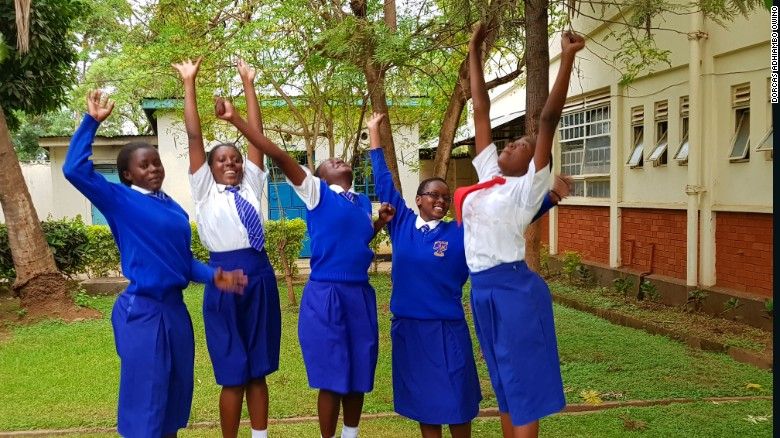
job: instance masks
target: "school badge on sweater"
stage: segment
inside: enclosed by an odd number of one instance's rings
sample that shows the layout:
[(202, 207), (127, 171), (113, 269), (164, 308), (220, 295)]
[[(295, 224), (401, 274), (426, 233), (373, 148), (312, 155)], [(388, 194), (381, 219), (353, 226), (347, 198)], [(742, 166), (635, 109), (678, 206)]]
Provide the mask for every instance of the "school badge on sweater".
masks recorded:
[(433, 254), (438, 257), (444, 257), (444, 252), (447, 250), (448, 246), (448, 242), (446, 241), (436, 241), (433, 246), (434, 252)]

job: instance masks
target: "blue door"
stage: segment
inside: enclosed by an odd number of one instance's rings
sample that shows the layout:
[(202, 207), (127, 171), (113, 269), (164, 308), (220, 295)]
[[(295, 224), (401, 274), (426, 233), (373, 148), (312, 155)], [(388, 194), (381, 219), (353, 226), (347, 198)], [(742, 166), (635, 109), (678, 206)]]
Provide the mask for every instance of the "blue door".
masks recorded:
[[(95, 165), (95, 170), (106, 178), (110, 182), (116, 183), (120, 183), (118, 172), (116, 166), (110, 165)], [(107, 221), (101, 212), (93, 205), (91, 207), (92, 224), (97, 225), (107, 225)]]
[[(289, 184), (286, 183), (284, 173), (274, 163), (268, 160), (267, 167), (269, 172), (268, 181), (269, 219), (274, 220), (278, 220), (282, 218), (290, 219), (297, 218), (306, 219), (306, 208), (304, 203), (297, 195)], [(307, 231), (303, 244), (300, 257), (311, 257), (310, 239)], [(301, 154), (295, 154), (291, 153), (301, 164), (305, 164), (305, 151)]]

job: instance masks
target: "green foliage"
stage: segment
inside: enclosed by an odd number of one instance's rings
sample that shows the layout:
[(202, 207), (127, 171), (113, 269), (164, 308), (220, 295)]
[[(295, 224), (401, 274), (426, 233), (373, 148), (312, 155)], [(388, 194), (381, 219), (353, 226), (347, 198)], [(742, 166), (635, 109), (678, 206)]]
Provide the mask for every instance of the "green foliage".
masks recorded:
[(616, 292), (622, 295), (624, 299), (628, 299), (632, 291), (634, 286), (633, 282), (630, 278), (626, 277), (620, 277), (613, 280), (613, 286)]
[(27, 115), (18, 110), (14, 115), (19, 122), (19, 127), (12, 132), (12, 142), (19, 161), (24, 162), (42, 160), (48, 159), (48, 152), (39, 146), (39, 137), (46, 135), (72, 135), (74, 128), (74, 119), (72, 114), (68, 111), (56, 111), (39, 115)]
[(45, 237), (54, 257), (58, 270), (69, 277), (84, 271), (86, 264), (86, 251), (88, 247), (88, 236), (86, 227), (79, 215), (74, 219), (51, 219), (41, 222)]
[(578, 274), (578, 270), (581, 265), (581, 258), (579, 254), (573, 251), (566, 251), (563, 253), (562, 268), (562, 272), (566, 278), (570, 281), (574, 281)]
[(208, 263), (209, 259), (209, 252), (207, 248), (203, 245), (199, 237), (199, 233), (197, 228), (197, 224), (193, 222), (190, 223), (191, 229), (191, 249), (194, 257), (204, 263)]
[(90, 277), (105, 277), (121, 270), (120, 265), (120, 256), (119, 251), (109, 227), (105, 225), (91, 225), (86, 228), (88, 239), (88, 244), (86, 254), (87, 259), (86, 264), (86, 271)]
[(657, 286), (645, 278), (640, 285), (640, 295), (645, 298), (653, 302), (660, 302), (661, 298), (661, 293), (657, 290)]
[(549, 260), (550, 260), (549, 246), (546, 244), (542, 244), (540, 248), (539, 256), (540, 266), (541, 271), (543, 272), (545, 276), (549, 276), (550, 274)]
[[(68, 88), (76, 79), (75, 65), (77, 60), (73, 30), (77, 24), (88, 12), (86, 4), (77, 0), (36, 0), (30, 14), (30, 51), (21, 56), (13, 47), (0, 68), (0, 105), (6, 112), (10, 129), (18, 127), (18, 121), (11, 111), (20, 110), (33, 114), (37, 114), (57, 109), (66, 101)], [(16, 30), (14, 1), (4, 0), (0, 5), (0, 32), (6, 44), (16, 41)]]
[[(390, 237), (386, 227), (382, 227), (369, 243), (369, 248), (374, 252), (373, 263), (373, 268), (372, 266), (373, 273), (378, 273), (378, 261), (377, 252), (379, 247), (390, 243)], [(372, 220), (373, 221), (377, 219), (375, 216)]]
[[(299, 218), (292, 219), (269, 220), (264, 223), (265, 239), (265, 244), (270, 261), (275, 271), (281, 273), (289, 272), (293, 275), (297, 275), (297, 267), (295, 263), (299, 256), (302, 248), (306, 232), (306, 224), (304, 220)], [(283, 265), (286, 261), (287, 266)]]
[(708, 293), (706, 291), (695, 289), (688, 293), (686, 304), (688, 307), (694, 311), (700, 311), (702, 307), (704, 300), (708, 297)]
[(737, 298), (733, 297), (732, 297), (725, 302), (723, 306), (723, 311), (720, 312), (720, 315), (723, 315), (729, 312), (731, 312), (735, 311), (744, 304)]
[(764, 312), (768, 314), (769, 317), (773, 317), (773, 298), (770, 298), (765, 301)]

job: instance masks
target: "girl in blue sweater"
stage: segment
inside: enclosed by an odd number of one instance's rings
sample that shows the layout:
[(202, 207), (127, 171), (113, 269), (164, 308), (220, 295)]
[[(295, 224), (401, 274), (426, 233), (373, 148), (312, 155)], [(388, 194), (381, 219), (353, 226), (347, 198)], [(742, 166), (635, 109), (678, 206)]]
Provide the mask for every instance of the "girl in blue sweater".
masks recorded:
[(175, 436), (178, 429), (186, 427), (189, 417), (193, 388), (194, 342), (191, 320), (182, 298), (182, 290), (192, 281), (214, 285), (222, 290), (241, 292), (247, 281), (241, 270), (227, 272), (204, 265), (193, 257), (190, 245), (191, 231), (187, 213), (161, 189), (165, 174), (159, 155), (154, 147), (145, 143), (130, 143), (120, 150), (116, 163), (122, 184), (111, 183), (95, 170), (89, 158), (92, 154), (91, 146), (100, 123), (110, 115), (114, 105), (101, 91), (92, 91), (88, 97), (88, 112), (72, 138), (63, 167), (64, 176), (105, 216), (119, 249), (123, 275), (130, 281), (127, 289), (118, 296), (111, 313), (116, 347), (121, 362), (118, 413), (118, 430), (121, 435), (131, 437), (152, 437)]
[(318, 389), (318, 415), (322, 437), (334, 437), (341, 403), (344, 408), (343, 438), (356, 438), (365, 393), (372, 391), (378, 353), (378, 334), (375, 293), (368, 281), (368, 268), (374, 256), (368, 245), (374, 236), (392, 217), (392, 208), (386, 205), (381, 208), (379, 219), (372, 224), (371, 203), (367, 197), (352, 190), (353, 173), (351, 167), (339, 159), (330, 159), (320, 164), (314, 175), (237, 114), (229, 102), (218, 99), (216, 107), (217, 116), (237, 127), (251, 143), (259, 147), (279, 166), (298, 195), (307, 206), (307, 227), (311, 242), (311, 275), (303, 291), (299, 319), (299, 339), (310, 386)]
[[(185, 92), (185, 124), (189, 141), (190, 181), (200, 239), (210, 252), (210, 266), (226, 268), (240, 268), (251, 277), (243, 295), (226, 296), (211, 286), (206, 286), (203, 304), (203, 314), (207, 345), (217, 383), (222, 386), (219, 403), (222, 437), (235, 437), (238, 433), (244, 393), (246, 397), (253, 438), (265, 438), (267, 434), (268, 404), (268, 389), (265, 377), (278, 369), (281, 331), (281, 315), (277, 282), (265, 248), (260, 201), (267, 174), (263, 165), (263, 153), (250, 144), (246, 161), (235, 144), (219, 144), (206, 155), (196, 101), (195, 82), (201, 61), (200, 57), (195, 62), (187, 61), (173, 65), (182, 78)], [(262, 132), (262, 124), (253, 82), (256, 71), (239, 59), (238, 69), (244, 88), (250, 121)]]
[[(385, 115), (375, 113), (367, 124), (370, 135), (373, 175), (379, 200), (394, 205), (396, 212), (388, 227), (392, 243), (392, 291), (390, 309), (393, 315), (391, 330), (392, 346), (393, 399), (396, 413), (419, 422), (423, 438), (437, 438), (442, 436), (442, 424), (448, 424), (453, 438), (465, 438), (471, 436), (471, 422), (478, 414), (481, 393), (475, 365), (471, 340), (462, 305), (462, 289), (468, 277), (462, 228), (455, 223), (442, 221), (450, 207), (450, 189), (442, 178), (430, 178), (422, 181), (417, 190), (416, 203), (419, 215), (409, 208), (394, 185), (380, 145), (379, 126)], [(534, 219), (539, 218), (554, 205), (549, 195)], [(560, 196), (568, 194), (568, 183), (561, 178), (555, 188)]]

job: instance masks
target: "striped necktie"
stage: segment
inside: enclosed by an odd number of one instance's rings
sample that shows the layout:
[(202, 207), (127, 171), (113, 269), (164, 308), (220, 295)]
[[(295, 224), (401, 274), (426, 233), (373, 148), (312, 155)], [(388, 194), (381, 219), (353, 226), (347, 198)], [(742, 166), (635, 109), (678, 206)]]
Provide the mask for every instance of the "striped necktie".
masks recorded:
[(345, 192), (341, 192), (341, 195), (352, 203), (353, 203), (354, 205), (356, 196), (354, 193), (347, 191), (343, 191)]
[(259, 215), (253, 206), (239, 194), (239, 186), (226, 186), (225, 189), (233, 194), (236, 207), (241, 223), (244, 225), (247, 231), (250, 245), (258, 251), (262, 251), (264, 243), (264, 236), (262, 224)]
[(164, 201), (170, 199), (170, 197), (162, 191), (160, 190), (161, 191), (152, 192), (148, 193), (148, 195)]
[(424, 233), (422, 234), (426, 234), (431, 230), (429, 225), (427, 224), (425, 224), (420, 227), (420, 231), (421, 231)]

